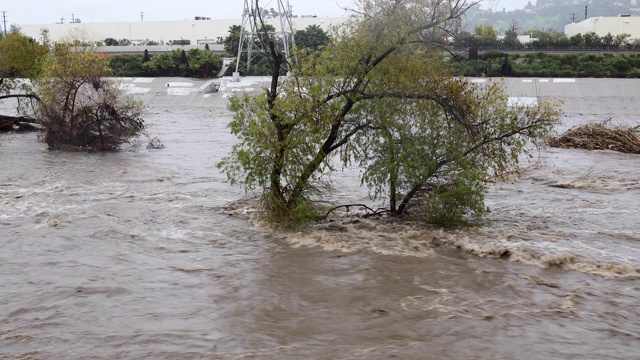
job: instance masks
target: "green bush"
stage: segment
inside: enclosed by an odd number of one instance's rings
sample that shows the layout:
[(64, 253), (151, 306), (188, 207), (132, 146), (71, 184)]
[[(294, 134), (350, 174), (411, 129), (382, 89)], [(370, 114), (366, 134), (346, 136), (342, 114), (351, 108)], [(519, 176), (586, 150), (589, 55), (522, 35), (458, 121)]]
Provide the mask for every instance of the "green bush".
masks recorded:
[[(622, 78), (626, 77), (637, 78), (640, 71), (640, 54), (629, 55), (625, 54), (550, 54), (538, 52), (522, 55), (508, 54), (513, 71), (512, 76), (519, 77), (589, 77), (593, 78), (612, 77)], [(447, 63), (455, 74), (467, 76), (501, 76), (500, 70), (505, 53), (492, 51), (480, 55), (480, 60), (468, 61), (451, 61)], [(519, 58), (523, 60), (514, 61)]]
[(109, 57), (109, 65), (112, 71), (114, 76), (130, 77), (135, 76), (140, 76), (143, 74), (142, 61), (143, 55), (117, 55)]

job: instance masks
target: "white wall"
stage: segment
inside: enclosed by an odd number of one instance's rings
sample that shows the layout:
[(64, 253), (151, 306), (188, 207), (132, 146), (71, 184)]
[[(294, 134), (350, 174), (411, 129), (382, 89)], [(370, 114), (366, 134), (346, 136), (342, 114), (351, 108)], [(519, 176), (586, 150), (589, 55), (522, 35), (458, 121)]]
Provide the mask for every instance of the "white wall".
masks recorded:
[(633, 16), (631, 17), (593, 17), (577, 23), (570, 24), (565, 26), (565, 34), (569, 37), (579, 34), (584, 34), (590, 32), (594, 32), (600, 37), (605, 36), (609, 33), (615, 36), (616, 35), (625, 33), (631, 35), (631, 39), (640, 39), (640, 17)]
[[(232, 25), (241, 25), (241, 19), (227, 19), (217, 20), (156, 21), (109, 23), (79, 23), (23, 25), (20, 30), (26, 35), (41, 40), (42, 29), (48, 29), (50, 38), (53, 42), (67, 37), (98, 41), (108, 38), (121, 39), (128, 39), (133, 42), (145, 40), (162, 41), (166, 43), (171, 40), (190, 40), (192, 45), (213, 41), (220, 37), (227, 37), (229, 29)], [(303, 30), (310, 25), (318, 25), (326, 31), (333, 25), (337, 25), (347, 19), (342, 17), (306, 17), (304, 18), (293, 18), (294, 31)], [(269, 19), (271, 24), (279, 29), (280, 25), (277, 19)]]

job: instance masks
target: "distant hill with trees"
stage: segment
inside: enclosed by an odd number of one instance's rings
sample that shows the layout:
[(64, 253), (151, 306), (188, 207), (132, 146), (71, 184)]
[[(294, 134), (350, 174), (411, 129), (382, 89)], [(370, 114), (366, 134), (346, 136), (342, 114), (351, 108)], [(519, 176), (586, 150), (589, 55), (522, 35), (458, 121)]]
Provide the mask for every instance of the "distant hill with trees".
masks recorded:
[(476, 5), (467, 12), (467, 19), (465, 28), (471, 32), (478, 25), (490, 24), (497, 30), (499, 35), (503, 35), (510, 27), (513, 21), (517, 22), (519, 26), (519, 31), (523, 33), (531, 29), (544, 30), (554, 30), (560, 32), (564, 32), (564, 26), (574, 21), (581, 21), (585, 19), (585, 6), (587, 11), (587, 17), (606, 16), (617, 16), (621, 14), (640, 15), (640, 0), (532, 0), (524, 8), (510, 11), (483, 8)]

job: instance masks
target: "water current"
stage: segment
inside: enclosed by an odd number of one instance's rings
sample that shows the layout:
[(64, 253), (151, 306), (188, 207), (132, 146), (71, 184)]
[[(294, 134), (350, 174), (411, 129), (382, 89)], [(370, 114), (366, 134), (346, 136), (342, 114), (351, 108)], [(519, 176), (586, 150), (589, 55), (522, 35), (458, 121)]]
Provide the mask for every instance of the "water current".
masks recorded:
[[(226, 126), (232, 116), (225, 107), (225, 95), (243, 87), (223, 81), (220, 93), (200, 93), (209, 84), (183, 79), (122, 79), (130, 91), (149, 103), (149, 133), (162, 139), (165, 149), (132, 148), (115, 153), (93, 154), (46, 151), (34, 134), (0, 134), (0, 359), (640, 359), (640, 157), (605, 151), (544, 149), (519, 176), (493, 185), (487, 199), (492, 212), (482, 224), (471, 229), (447, 231), (421, 226), (347, 217), (294, 233), (272, 232), (253, 220), (242, 200), (247, 196), (242, 189), (230, 185), (215, 165), (235, 143)], [(561, 130), (584, 122), (609, 120), (628, 125), (639, 125), (640, 85), (638, 80), (513, 79), (506, 82), (513, 96), (564, 99)], [(370, 202), (353, 172), (333, 175), (334, 192), (329, 198), (343, 202)], [(258, 86), (245, 78), (244, 89)], [(3, 113), (12, 110), (3, 103)]]

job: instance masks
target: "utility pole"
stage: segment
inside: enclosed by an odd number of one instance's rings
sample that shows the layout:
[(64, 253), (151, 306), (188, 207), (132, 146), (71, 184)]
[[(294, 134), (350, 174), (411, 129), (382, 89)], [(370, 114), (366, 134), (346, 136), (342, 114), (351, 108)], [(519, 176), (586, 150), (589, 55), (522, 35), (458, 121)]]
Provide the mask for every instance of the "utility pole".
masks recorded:
[(5, 36), (7, 35), (6, 20), (6, 11), (2, 11), (3, 21), (4, 34)]
[(75, 20), (73, 12), (71, 15), (72, 17), (71, 18), (71, 22), (74, 23), (75, 23)]
[(140, 14), (141, 22), (145, 21), (144, 20), (144, 12), (141, 11)]
[(575, 23), (576, 21), (576, 17), (577, 13), (572, 13), (570, 14), (571, 16), (572, 23)]
[[(254, 45), (261, 46), (253, 40), (259, 36), (263, 25), (259, 23), (261, 19), (259, 2), (252, 0), (244, 0), (244, 7), (243, 14), (236, 65), (236, 70), (233, 74), (233, 81), (240, 81), (239, 67), (244, 45), (247, 44), (247, 60), (246, 65), (247, 73), (250, 72), (252, 58), (252, 54)], [(278, 12), (277, 17), (280, 27), (279, 31), (271, 32), (268, 34), (279, 38), (283, 47), (282, 51), (285, 57), (290, 58), (294, 41), (293, 36), (294, 36), (292, 20), (292, 10), (288, 0), (277, 0)], [(268, 50), (259, 48), (258, 51), (265, 52)]]
[(585, 6), (585, 20), (587, 19), (588, 15), (588, 6)]

